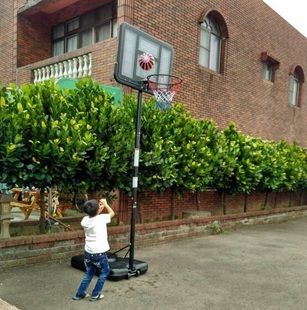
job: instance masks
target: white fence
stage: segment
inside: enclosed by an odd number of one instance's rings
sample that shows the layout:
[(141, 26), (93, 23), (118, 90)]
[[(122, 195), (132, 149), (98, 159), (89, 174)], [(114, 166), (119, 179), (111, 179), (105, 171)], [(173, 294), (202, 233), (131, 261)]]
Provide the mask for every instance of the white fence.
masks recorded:
[(33, 70), (34, 74), (34, 83), (43, 81), (48, 80), (52, 78), (57, 79), (66, 77), (67, 78), (80, 78), (91, 75), (92, 63), (92, 57), (91, 52), (87, 54), (83, 55), (73, 58), (65, 60), (64, 61), (49, 65), (39, 68)]

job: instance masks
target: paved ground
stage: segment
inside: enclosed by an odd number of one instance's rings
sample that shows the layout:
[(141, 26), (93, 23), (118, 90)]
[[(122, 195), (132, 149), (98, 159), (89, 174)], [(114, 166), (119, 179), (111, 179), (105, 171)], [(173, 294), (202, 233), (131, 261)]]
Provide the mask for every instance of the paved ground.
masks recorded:
[[(301, 218), (294, 221), (277, 224), (271, 224), (241, 229), (227, 234), (210, 236), (135, 250), (135, 258), (147, 262), (150, 268), (146, 274), (117, 282), (107, 281), (105, 285), (105, 300), (91, 303), (87, 300), (74, 301), (71, 299), (84, 273), (71, 267), (70, 262), (54, 263), (20, 268), (5, 272), (0, 275), (0, 299), (23, 310), (47, 310), (62, 309), (69, 310), (90, 309), (157, 310), (205, 309), (216, 310), (280, 310), (307, 309), (307, 233), (307, 218)], [(9, 309), (4, 307), (0, 301), (0, 309)]]

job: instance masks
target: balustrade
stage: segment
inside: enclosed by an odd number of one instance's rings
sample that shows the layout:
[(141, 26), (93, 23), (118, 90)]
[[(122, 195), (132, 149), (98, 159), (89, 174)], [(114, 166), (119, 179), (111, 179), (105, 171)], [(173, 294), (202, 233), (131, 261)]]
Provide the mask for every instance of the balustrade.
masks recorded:
[(80, 78), (90, 76), (92, 71), (92, 58), (91, 53), (65, 60), (64, 61), (49, 65), (39, 68), (33, 70), (34, 74), (34, 83), (41, 82), (48, 80), (52, 78), (56, 79), (63, 78)]

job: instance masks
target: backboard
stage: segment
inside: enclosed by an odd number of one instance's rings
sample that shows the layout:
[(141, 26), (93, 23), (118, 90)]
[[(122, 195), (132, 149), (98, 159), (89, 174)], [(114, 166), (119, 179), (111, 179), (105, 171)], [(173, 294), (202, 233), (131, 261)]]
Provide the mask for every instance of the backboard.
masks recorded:
[(115, 65), (114, 74), (115, 80), (121, 84), (152, 94), (152, 91), (148, 88), (147, 81), (147, 76), (154, 74), (172, 74), (173, 60), (173, 47), (170, 45), (127, 23), (123, 22), (120, 26), (117, 56), (117, 61)]

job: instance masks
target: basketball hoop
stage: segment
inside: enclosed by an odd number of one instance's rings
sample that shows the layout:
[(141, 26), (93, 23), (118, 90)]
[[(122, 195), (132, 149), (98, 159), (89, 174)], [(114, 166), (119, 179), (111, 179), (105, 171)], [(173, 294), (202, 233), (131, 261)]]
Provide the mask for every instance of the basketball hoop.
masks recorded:
[(166, 110), (171, 108), (172, 100), (174, 96), (179, 90), (182, 84), (182, 79), (176, 76), (164, 74), (155, 74), (147, 76), (147, 79), (149, 88), (153, 91), (156, 99), (156, 107), (162, 110)]

